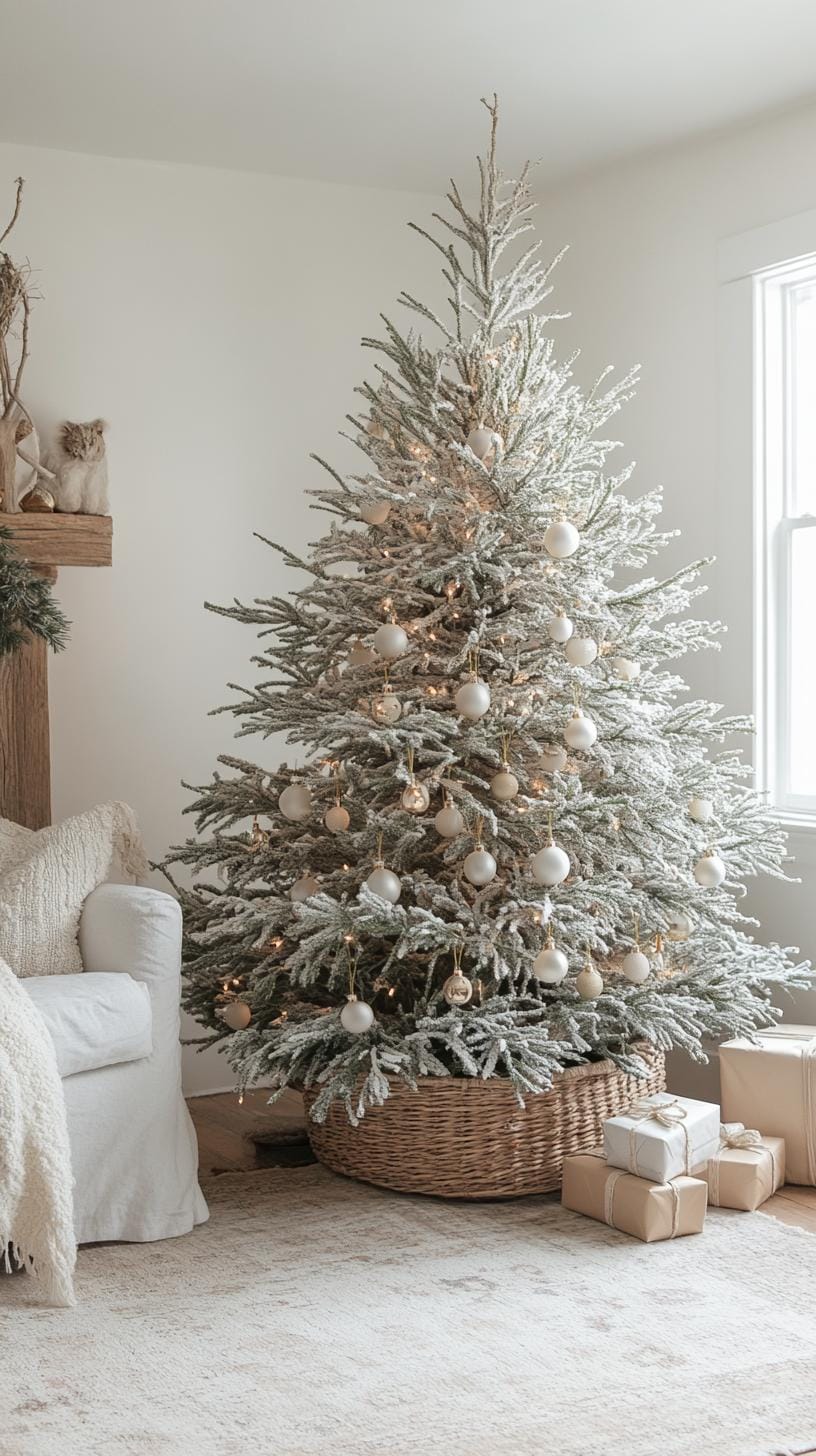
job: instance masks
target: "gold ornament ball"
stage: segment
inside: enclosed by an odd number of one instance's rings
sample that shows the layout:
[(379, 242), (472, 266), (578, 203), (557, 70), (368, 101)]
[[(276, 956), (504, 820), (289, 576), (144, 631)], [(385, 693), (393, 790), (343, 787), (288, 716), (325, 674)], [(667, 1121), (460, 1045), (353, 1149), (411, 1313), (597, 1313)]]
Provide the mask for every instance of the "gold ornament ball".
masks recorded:
[(350, 822), (350, 814), (342, 804), (335, 804), (328, 808), (324, 817), (324, 825), (330, 832), (335, 834), (344, 832), (348, 829)]
[(379, 526), (385, 523), (390, 513), (391, 506), (387, 501), (376, 500), (364, 503), (360, 509), (361, 518), (366, 523), (373, 526)]
[(234, 1000), (225, 1005), (219, 1012), (220, 1019), (233, 1031), (243, 1030), (251, 1023), (251, 1009), (244, 1001)]
[(304, 873), (290, 888), (290, 899), (296, 903), (301, 903), (320, 892), (319, 882), (312, 876)]
[(287, 820), (294, 822), (300, 822), (309, 817), (312, 806), (311, 793), (305, 785), (293, 784), (283, 790), (278, 799), (278, 805), (281, 812)]
[(452, 1006), (467, 1004), (471, 1000), (473, 993), (473, 986), (469, 978), (459, 972), (455, 972), (444, 981), (442, 989), (445, 1000)]

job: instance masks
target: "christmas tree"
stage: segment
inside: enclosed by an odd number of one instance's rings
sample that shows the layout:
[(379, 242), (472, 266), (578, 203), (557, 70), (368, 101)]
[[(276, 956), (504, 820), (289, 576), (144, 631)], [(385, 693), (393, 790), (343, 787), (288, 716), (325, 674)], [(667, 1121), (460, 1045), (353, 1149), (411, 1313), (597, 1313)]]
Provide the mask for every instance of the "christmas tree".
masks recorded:
[(199, 834), (167, 859), (185, 911), (186, 1006), (225, 1047), (239, 1080), (321, 1088), (312, 1116), (342, 1097), (353, 1119), (387, 1096), (393, 1078), (502, 1076), (523, 1094), (546, 1089), (562, 1066), (604, 1056), (637, 1073), (639, 1040), (701, 1056), (703, 1037), (742, 1033), (769, 1020), (771, 986), (801, 980), (788, 950), (756, 943), (739, 905), (746, 876), (783, 873), (784, 835), (744, 782), (745, 768), (724, 741), (751, 725), (687, 694), (670, 664), (689, 652), (714, 645), (720, 626), (686, 618), (703, 561), (668, 577), (625, 585), (670, 539), (657, 528), (659, 491), (634, 498), (624, 490), (631, 469), (606, 470), (614, 444), (603, 431), (633, 391), (634, 375), (581, 392), (550, 338), (550, 272), (525, 236), (532, 227), (528, 171), (507, 182), (496, 168), (496, 105), (475, 209), (452, 184), (441, 238), (416, 228), (440, 252), (450, 308), (443, 318), (407, 292), (398, 300), (439, 336), (434, 345), (384, 319), (384, 338), (362, 341), (378, 355), (377, 380), (362, 384), (363, 409), (351, 421), (365, 464), (348, 479), (320, 460), (330, 480), (311, 494), (334, 521), (306, 560), (276, 545), (286, 563), (309, 577), (291, 596), (209, 609), (260, 629), (259, 682), (224, 710), (238, 719), (237, 737), (282, 734), (300, 750), (295, 770), (229, 756), (190, 806)]

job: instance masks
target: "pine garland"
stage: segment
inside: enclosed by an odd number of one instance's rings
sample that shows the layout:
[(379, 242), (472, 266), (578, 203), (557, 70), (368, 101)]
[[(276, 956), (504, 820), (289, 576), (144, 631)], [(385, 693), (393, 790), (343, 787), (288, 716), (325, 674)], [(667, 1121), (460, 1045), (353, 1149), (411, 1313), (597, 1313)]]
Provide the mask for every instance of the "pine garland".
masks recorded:
[[(384, 318), (384, 336), (363, 341), (378, 356), (377, 379), (360, 386), (364, 409), (348, 420), (367, 463), (348, 479), (320, 460), (329, 480), (311, 494), (333, 523), (305, 560), (269, 541), (286, 564), (308, 578), (291, 595), (209, 609), (259, 630), (258, 681), (227, 707), (239, 737), (284, 734), (306, 763), (299, 775), (230, 755), (190, 805), (198, 835), (171, 851), (165, 867), (185, 911), (186, 1006), (225, 1049), (240, 1081), (321, 1087), (314, 1116), (342, 1097), (353, 1120), (387, 1096), (391, 1079), (448, 1076), (509, 1077), (519, 1094), (547, 1089), (559, 1067), (606, 1056), (628, 1070), (643, 1070), (634, 1045), (641, 1038), (703, 1058), (703, 1038), (746, 1033), (772, 1018), (771, 988), (803, 984), (807, 969), (784, 948), (758, 944), (739, 905), (747, 878), (763, 872), (784, 879), (785, 834), (742, 780), (747, 772), (727, 741), (751, 725), (709, 703), (684, 701), (686, 686), (669, 665), (686, 653), (716, 646), (721, 626), (686, 617), (706, 562), (620, 588), (671, 539), (656, 526), (661, 495), (625, 493), (632, 467), (609, 473), (606, 427), (634, 391), (635, 372), (582, 393), (549, 337), (551, 273), (525, 239), (532, 226), (527, 172), (507, 183), (496, 168), (496, 104), (492, 104), (490, 155), (480, 162), (480, 203), (471, 211), (452, 183), (443, 240), (417, 228), (441, 253), (451, 312), (443, 319), (408, 293), (399, 302), (442, 334), (438, 348)], [(550, 840), (550, 830), (570, 861), (568, 878), (548, 888), (535, 882), (530, 861)], [(491, 709), (477, 720), (461, 717), (454, 700), (475, 667), (490, 691)], [(565, 731), (576, 701), (598, 730), (595, 746), (564, 751)], [(278, 799), (294, 780), (309, 789), (312, 808), (302, 820), (284, 817)], [(371, 645), (390, 620), (407, 633), (407, 648), (387, 664)], [(554, 985), (536, 975), (536, 959), (549, 942), (567, 958), (567, 975)], [(374, 1010), (370, 1029), (355, 1035), (340, 1020), (350, 990)], [(481, 846), (496, 860), (496, 876), (480, 887), (468, 882), (464, 859)], [(400, 881), (396, 905), (364, 883), (380, 858)], [(467, 1005), (448, 1004), (442, 986), (459, 967), (475, 988)], [(576, 652), (593, 658), (575, 666), (551, 626), (560, 611), (572, 621)], [(550, 529), (570, 521), (581, 541), (569, 557), (552, 554)], [(694, 869), (715, 844), (726, 881), (704, 888)], [(400, 797), (415, 777), (430, 793), (426, 813), (406, 812)], [(463, 832), (445, 839), (434, 824), (444, 802), (461, 812)], [(500, 802), (489, 786), (506, 761), (518, 795)], [(627, 980), (626, 956), (639, 947), (650, 962), (645, 981)], [(340, 804), (350, 825), (330, 833), (323, 815)], [(581, 973), (587, 966), (604, 978), (599, 996)]]
[(57, 603), (49, 582), (32, 568), (28, 562), (19, 555), (13, 544), (13, 534), (8, 528), (0, 527), (0, 657), (16, 652), (30, 636), (40, 637), (55, 651), (61, 651), (67, 644), (70, 624)]

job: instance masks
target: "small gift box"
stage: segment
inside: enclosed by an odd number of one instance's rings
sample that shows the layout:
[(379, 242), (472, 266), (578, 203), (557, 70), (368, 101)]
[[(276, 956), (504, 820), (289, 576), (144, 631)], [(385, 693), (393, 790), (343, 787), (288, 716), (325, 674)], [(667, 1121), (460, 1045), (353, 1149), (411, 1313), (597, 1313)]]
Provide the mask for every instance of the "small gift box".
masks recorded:
[(627, 1112), (605, 1120), (603, 1125), (604, 1151), (608, 1162), (633, 1174), (664, 1184), (679, 1174), (690, 1175), (693, 1168), (704, 1164), (719, 1149), (720, 1111), (715, 1104), (663, 1094), (656, 1094), (631, 1105)]
[(563, 1162), (562, 1205), (599, 1221), (645, 1242), (659, 1241), (702, 1232), (707, 1202), (707, 1187), (705, 1182), (693, 1177), (681, 1176), (666, 1183), (653, 1182), (607, 1164), (600, 1149), (586, 1154), (568, 1155)]
[(721, 1125), (719, 1149), (704, 1167), (695, 1171), (695, 1176), (706, 1179), (710, 1204), (752, 1212), (768, 1199), (785, 1181), (785, 1140), (777, 1137), (762, 1137), (757, 1129), (746, 1129), (741, 1122)]
[(789, 1183), (816, 1185), (816, 1026), (783, 1025), (758, 1032), (756, 1042), (740, 1039), (722, 1044), (719, 1055), (723, 1119), (730, 1121), (741, 1121), (746, 1127), (755, 1128), (765, 1137), (779, 1137), (785, 1140), (786, 1179)]

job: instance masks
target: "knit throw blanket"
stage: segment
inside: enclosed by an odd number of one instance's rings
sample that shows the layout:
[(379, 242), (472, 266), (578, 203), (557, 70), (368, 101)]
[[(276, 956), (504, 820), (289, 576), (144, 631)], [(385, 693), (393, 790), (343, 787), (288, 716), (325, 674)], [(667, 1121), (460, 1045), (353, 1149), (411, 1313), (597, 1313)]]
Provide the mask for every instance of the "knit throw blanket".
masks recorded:
[(67, 1306), (75, 1304), (73, 1285), (76, 1249), (73, 1231), (73, 1178), (62, 1088), (51, 1038), (36, 1008), (5, 961), (0, 958), (0, 1260), (12, 1258), (40, 1281), (52, 1304)]

